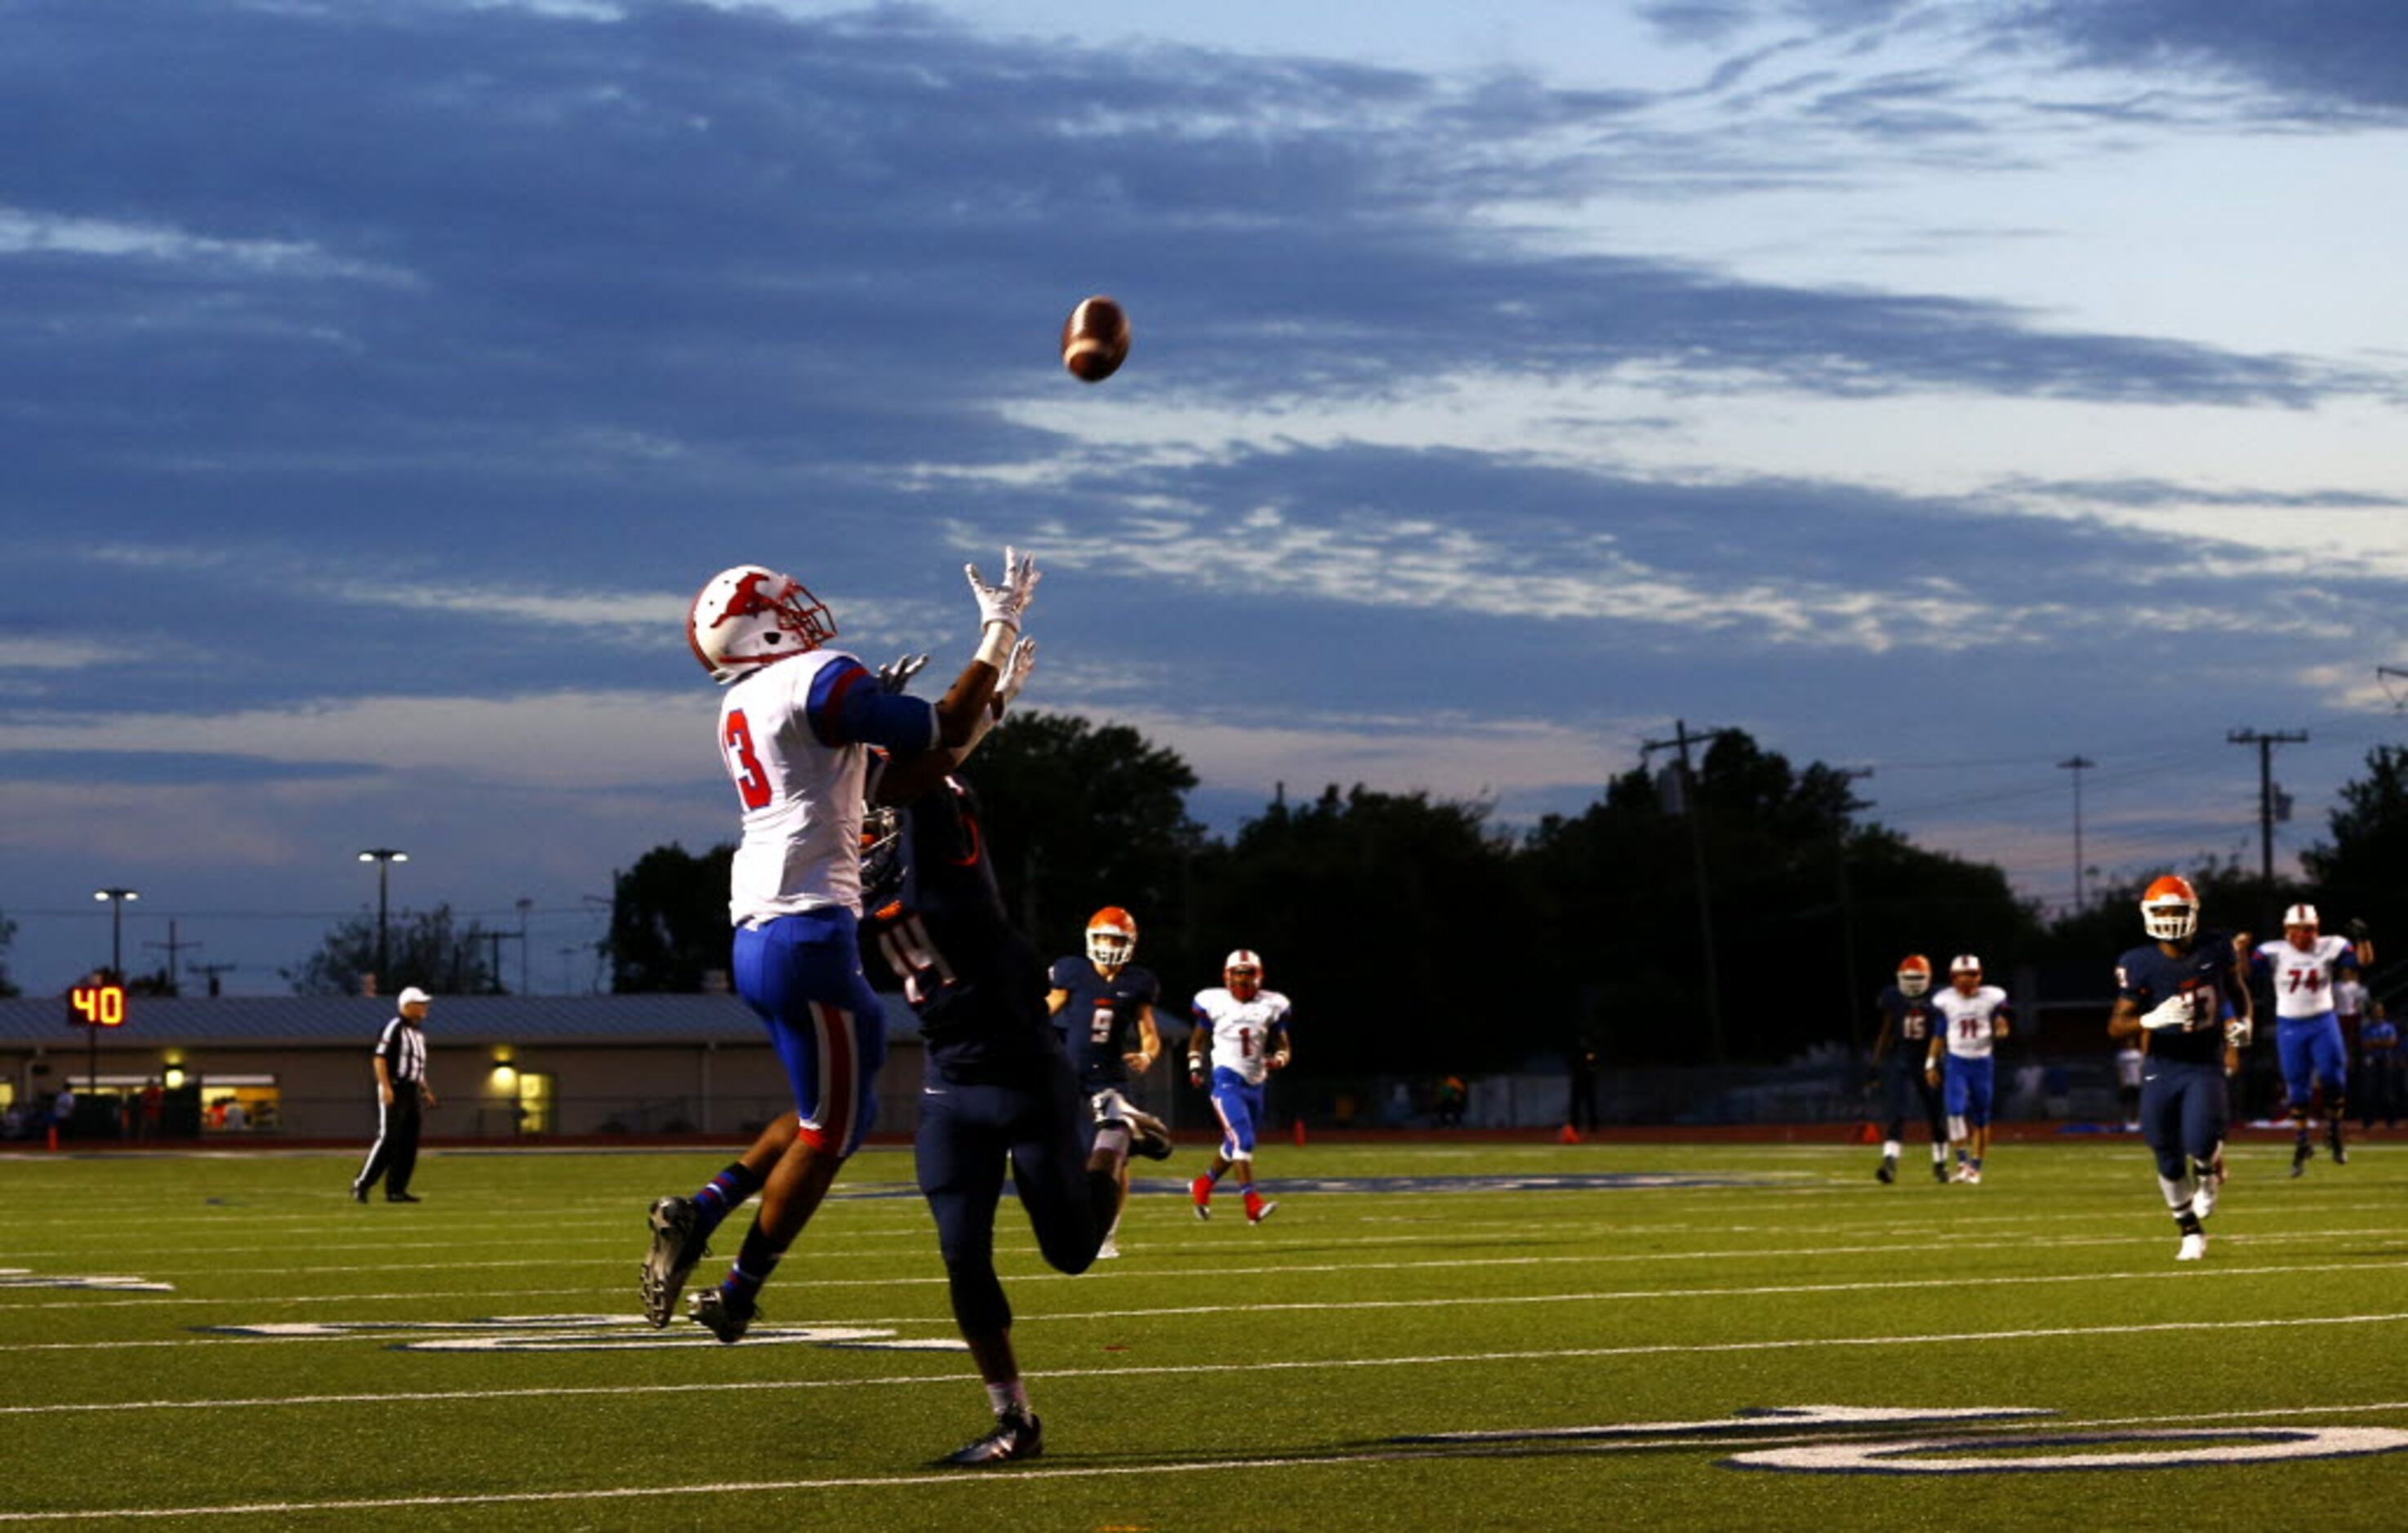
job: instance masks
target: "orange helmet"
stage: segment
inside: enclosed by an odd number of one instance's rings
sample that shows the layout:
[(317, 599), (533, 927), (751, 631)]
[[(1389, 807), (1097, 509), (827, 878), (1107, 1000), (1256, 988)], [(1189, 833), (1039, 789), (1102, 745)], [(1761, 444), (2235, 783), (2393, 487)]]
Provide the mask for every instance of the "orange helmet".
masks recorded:
[(2140, 902), (2144, 927), (2150, 937), (2162, 941), (2183, 941), (2197, 932), (2200, 899), (2191, 882), (2181, 876), (2169, 874), (2158, 878), (2147, 886)]
[(1910, 997), (1923, 996), (1928, 989), (1932, 975), (1931, 966), (1928, 958), (1919, 953), (1909, 955), (1900, 961), (1896, 977), (1897, 986), (1901, 994)]
[(1134, 916), (1118, 906), (1107, 906), (1097, 910), (1090, 919), (1085, 931), (1085, 951), (1090, 961), (1096, 966), (1116, 968), (1125, 965), (1133, 955), (1138, 941), (1138, 927)]

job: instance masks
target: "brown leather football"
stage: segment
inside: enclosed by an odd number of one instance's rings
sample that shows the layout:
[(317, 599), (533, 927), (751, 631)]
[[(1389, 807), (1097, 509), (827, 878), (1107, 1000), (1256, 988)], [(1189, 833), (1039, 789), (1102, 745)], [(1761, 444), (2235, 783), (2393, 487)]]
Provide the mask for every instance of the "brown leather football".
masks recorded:
[(1061, 337), (1063, 365), (1072, 375), (1090, 384), (1108, 379), (1125, 362), (1132, 337), (1126, 312), (1111, 297), (1098, 294), (1081, 301), (1065, 321)]

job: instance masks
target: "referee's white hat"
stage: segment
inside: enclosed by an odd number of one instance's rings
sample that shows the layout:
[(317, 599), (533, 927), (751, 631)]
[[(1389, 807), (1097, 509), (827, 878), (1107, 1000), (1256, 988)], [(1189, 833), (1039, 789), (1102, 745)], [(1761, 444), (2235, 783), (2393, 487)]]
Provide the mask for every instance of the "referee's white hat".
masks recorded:
[(431, 1004), (432, 996), (428, 992), (415, 985), (407, 987), (399, 993), (396, 1002), (397, 1007), (406, 1007), (413, 1003), (423, 1004)]

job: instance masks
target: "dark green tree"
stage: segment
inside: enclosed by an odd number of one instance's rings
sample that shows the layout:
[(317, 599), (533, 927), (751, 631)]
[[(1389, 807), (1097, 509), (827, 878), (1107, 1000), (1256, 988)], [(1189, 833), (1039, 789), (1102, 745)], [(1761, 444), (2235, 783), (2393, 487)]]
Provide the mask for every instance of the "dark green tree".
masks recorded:
[(2300, 858), (2310, 879), (2306, 897), (2318, 904), (2326, 930), (2337, 932), (2349, 918), (2365, 919), (2380, 942), (2387, 937), (2396, 950), (2408, 953), (2408, 886), (2401, 874), (2408, 867), (2408, 748), (2381, 744), (2367, 754), (2364, 775), (2342, 785), (2339, 804), (2329, 817), (2329, 838), (2308, 849)]
[(1240, 828), (1226, 856), (1212, 858), (1201, 885), (1199, 915), (1212, 939), (1209, 956), (1186, 991), (1218, 981), (1221, 958), (1232, 948), (1260, 953), (1268, 987), (1289, 995), (1298, 1010), (1297, 1056), (1310, 1073), (1326, 1076), (1491, 1068), (1517, 1062), (1529, 1051), (1529, 1024), (1514, 988), (1492, 982), (1498, 961), (1527, 925), (1509, 838), (1487, 828), (1488, 805), (1331, 786), (1310, 804), (1278, 800)]
[(1204, 828), (1187, 814), (1185, 797), (1198, 781), (1183, 759), (1126, 725), (1094, 724), (1067, 714), (1016, 713), (986, 738), (962, 773), (980, 795), (994, 858), (1010, 910), (1045, 955), (1080, 952), (1086, 920), (1100, 907), (1115, 904), (1131, 911), (1140, 923), (1140, 962), (1155, 970), (1169, 991), (1197, 970), (1211, 938), (1194, 929), (1191, 902), (1207, 845)]
[(735, 843), (723, 843), (696, 855), (673, 843), (652, 849), (614, 878), (612, 911), (607, 948), (611, 965), (613, 989), (620, 993), (695, 993), (703, 989), (707, 974), (726, 974), (731, 963), (730, 870)]
[[(424, 911), (401, 910), (389, 915), (386, 928), (393, 972), (379, 979), (378, 993), (390, 996), (411, 984), (439, 995), (480, 994), (494, 988), (486, 933), (476, 921), (459, 927), (447, 903)], [(297, 995), (359, 995), (363, 979), (376, 968), (379, 922), (372, 912), (343, 920), (324, 935), (318, 949), (295, 966), (279, 971)]]

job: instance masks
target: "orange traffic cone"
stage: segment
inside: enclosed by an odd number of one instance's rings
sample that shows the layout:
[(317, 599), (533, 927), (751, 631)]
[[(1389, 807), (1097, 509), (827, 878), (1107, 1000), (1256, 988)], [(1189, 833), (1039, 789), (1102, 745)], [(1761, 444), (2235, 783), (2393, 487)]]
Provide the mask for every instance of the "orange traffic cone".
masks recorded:
[(1563, 1127), (1559, 1136), (1560, 1142), (1569, 1145), (1574, 1145), (1582, 1142), (1579, 1133), (1571, 1124), (1568, 1123)]

